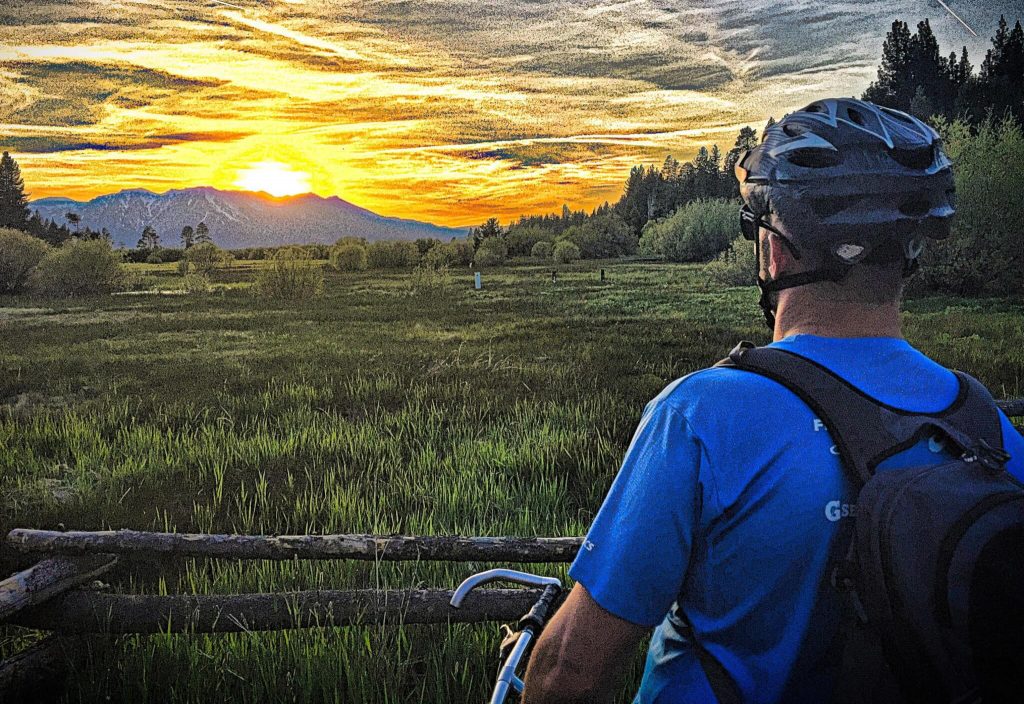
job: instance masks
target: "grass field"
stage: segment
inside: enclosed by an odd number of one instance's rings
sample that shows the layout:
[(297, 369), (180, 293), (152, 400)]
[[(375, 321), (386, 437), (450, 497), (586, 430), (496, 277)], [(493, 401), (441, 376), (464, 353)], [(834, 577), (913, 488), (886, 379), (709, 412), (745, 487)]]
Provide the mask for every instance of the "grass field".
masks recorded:
[[(206, 295), (133, 295), (62, 301), (0, 297), (0, 526), (145, 529), (259, 533), (378, 533), (513, 535), (582, 535), (611, 482), (644, 404), (672, 379), (718, 360), (740, 339), (767, 342), (753, 289), (719, 289), (708, 284), (699, 267), (632, 263), (587, 263), (561, 270), (555, 284), (548, 268), (523, 265), (484, 273), (484, 290), (473, 291), (471, 272), (454, 273), (447, 283), (413, 287), (408, 272), (329, 275), (324, 298), (298, 303), (256, 301), (246, 289), (256, 263), (220, 274), (221, 287)], [(209, 701), (269, 702), (278, 701), (399, 702), (482, 701), (491, 682), (498, 635), (494, 626), (373, 627), (258, 634), (126, 638), (96, 657), (94, 666), (71, 677), (68, 701)], [(483, 564), (237, 563), (181, 563), (159, 582), (151, 565), (123, 576), (117, 590), (218, 593), (294, 589), (434, 586), (449, 588)], [(974, 372), (1001, 398), (1024, 396), (1024, 304), (1018, 301), (923, 298), (907, 302), (907, 338), (940, 362)], [(139, 266), (138, 274), (149, 289), (170, 290), (179, 282), (173, 265)], [(12, 628), (0, 633), (0, 655), (7, 655), (35, 636)], [(14, 566), (10, 554), (0, 553), (5, 570)]]

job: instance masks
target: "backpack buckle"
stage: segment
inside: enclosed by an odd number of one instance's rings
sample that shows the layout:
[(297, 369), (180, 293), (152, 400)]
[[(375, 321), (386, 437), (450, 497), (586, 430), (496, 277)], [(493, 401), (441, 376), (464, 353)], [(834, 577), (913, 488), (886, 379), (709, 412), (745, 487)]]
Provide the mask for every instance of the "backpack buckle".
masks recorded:
[(1008, 453), (1001, 449), (992, 446), (984, 439), (980, 439), (976, 444), (968, 449), (961, 458), (965, 463), (972, 463), (977, 462), (983, 467), (991, 472), (996, 473), (1001, 472), (1011, 457)]

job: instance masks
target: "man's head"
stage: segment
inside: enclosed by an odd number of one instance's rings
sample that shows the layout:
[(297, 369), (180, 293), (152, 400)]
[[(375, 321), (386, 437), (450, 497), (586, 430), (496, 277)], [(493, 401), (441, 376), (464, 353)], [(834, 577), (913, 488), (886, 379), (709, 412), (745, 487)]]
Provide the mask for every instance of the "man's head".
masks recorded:
[(736, 168), (744, 203), (740, 216), (745, 237), (758, 242), (762, 307), (771, 326), (779, 291), (808, 286), (801, 298), (816, 294), (831, 300), (842, 298), (873, 304), (884, 298), (894, 301), (899, 297), (902, 276), (913, 272), (925, 239), (947, 237), (954, 209), (952, 168), (935, 130), (908, 114), (853, 99), (821, 100), (789, 115), (766, 130), (761, 144), (741, 157)]

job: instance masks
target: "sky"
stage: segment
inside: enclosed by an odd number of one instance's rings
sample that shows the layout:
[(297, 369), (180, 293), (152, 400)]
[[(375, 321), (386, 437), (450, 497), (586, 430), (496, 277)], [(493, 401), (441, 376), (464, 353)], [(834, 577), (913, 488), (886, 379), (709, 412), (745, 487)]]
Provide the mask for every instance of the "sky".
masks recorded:
[(32, 198), (63, 196), (85, 199), (127, 188), (168, 189), (198, 186), (340, 197), (378, 213), (454, 226), (473, 225), (493, 216), (506, 223), (522, 215), (592, 207), (618, 198), (631, 165), (691, 159), (701, 144), (730, 149), (741, 126), (762, 128), (766, 121), (825, 96), (859, 96), (876, 75), (883, 39), (895, 18), (912, 24), (929, 17), (945, 54), (967, 44), (973, 64), (979, 67), (1001, 14), (1024, 18), (1024, 1), (944, 0), (979, 36), (975, 37), (936, 0), (786, 1), (554, 0), (64, 0), (60, 2), (5, 0), (0, 5), (0, 147), (17, 158)]

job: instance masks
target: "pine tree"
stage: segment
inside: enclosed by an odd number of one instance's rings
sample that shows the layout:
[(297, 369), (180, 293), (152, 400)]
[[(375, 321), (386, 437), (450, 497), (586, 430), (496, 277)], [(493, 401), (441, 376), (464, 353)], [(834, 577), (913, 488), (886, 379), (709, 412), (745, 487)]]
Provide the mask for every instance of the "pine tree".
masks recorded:
[(209, 232), (209, 230), (205, 222), (200, 222), (195, 229), (195, 235), (194, 244), (212, 243), (212, 238)]
[(159, 246), (159, 236), (155, 229), (151, 225), (147, 225), (144, 229), (141, 237), (137, 244), (137, 249), (147, 251), (156, 250)]
[(79, 231), (79, 226), (81, 221), (81, 217), (76, 213), (72, 212), (67, 212), (65, 218), (69, 224), (73, 225), (75, 228), (76, 236)]
[(726, 155), (725, 160), (724, 170), (729, 187), (729, 196), (739, 196), (739, 183), (735, 175), (735, 166), (745, 152), (754, 148), (758, 145), (757, 131), (748, 126), (741, 128), (733, 147)]
[(481, 241), (482, 240), (493, 237), (499, 237), (503, 232), (497, 217), (491, 217), (478, 230)]
[(18, 165), (8, 152), (4, 150), (0, 163), (0, 227), (4, 227), (22, 230), (27, 228), (30, 214), (28, 206), (28, 198), (24, 191), (24, 182)]
[(193, 228), (190, 226), (186, 226), (182, 229), (181, 236), (181, 241), (183, 249), (189, 249), (194, 245), (195, 235)]
[(879, 104), (900, 109), (907, 109), (913, 97), (916, 86), (910, 88), (911, 36), (907, 23), (899, 20), (895, 20), (883, 44), (882, 59), (878, 69), (877, 78), (863, 94), (863, 99)]
[(1001, 16), (998, 29), (992, 40), (994, 46), (987, 53), (981, 68), (980, 89), (986, 103), (985, 110), (991, 110), (997, 118), (1008, 114), (1020, 121), (1024, 121), (1024, 31), (1018, 19), (1011, 31), (1005, 18)]

